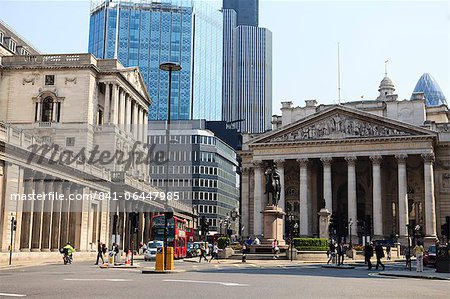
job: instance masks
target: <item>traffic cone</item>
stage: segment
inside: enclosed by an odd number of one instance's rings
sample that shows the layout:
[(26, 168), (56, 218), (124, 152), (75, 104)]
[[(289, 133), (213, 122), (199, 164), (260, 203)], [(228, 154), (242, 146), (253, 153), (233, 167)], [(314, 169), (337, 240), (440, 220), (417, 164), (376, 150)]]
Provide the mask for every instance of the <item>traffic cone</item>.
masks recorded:
[(125, 264), (127, 265), (131, 265), (131, 252), (129, 249), (126, 256), (126, 260)]

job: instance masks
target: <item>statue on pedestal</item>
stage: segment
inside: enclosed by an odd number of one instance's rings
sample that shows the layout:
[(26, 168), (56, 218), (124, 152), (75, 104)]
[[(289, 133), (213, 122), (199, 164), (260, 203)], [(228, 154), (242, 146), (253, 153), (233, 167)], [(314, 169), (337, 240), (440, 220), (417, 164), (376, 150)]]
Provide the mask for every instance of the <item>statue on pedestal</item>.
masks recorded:
[[(281, 185), (280, 176), (276, 169), (274, 164), (273, 164), (267, 168), (265, 172), (266, 180), (266, 189), (264, 194), (268, 194), (268, 201), (269, 205), (278, 206), (278, 202), (280, 199), (281, 189)], [(269, 194), (273, 194), (271, 198)]]

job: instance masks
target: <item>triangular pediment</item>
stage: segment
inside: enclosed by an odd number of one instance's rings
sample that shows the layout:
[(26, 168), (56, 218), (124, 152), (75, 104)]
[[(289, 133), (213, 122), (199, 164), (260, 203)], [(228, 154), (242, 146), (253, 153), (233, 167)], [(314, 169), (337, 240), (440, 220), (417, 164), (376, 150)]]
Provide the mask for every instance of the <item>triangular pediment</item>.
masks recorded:
[(139, 68), (133, 67), (131, 68), (127, 68), (120, 70), (121, 73), (138, 92), (151, 103), (151, 99), (150, 99), (146, 84), (145, 83)]
[(435, 132), (416, 126), (397, 121), (353, 108), (335, 105), (283, 127), (250, 140), (249, 144), (275, 143), (332, 140), (371, 138), (395, 137), (410, 136), (422, 136), (426, 135), (435, 136)]

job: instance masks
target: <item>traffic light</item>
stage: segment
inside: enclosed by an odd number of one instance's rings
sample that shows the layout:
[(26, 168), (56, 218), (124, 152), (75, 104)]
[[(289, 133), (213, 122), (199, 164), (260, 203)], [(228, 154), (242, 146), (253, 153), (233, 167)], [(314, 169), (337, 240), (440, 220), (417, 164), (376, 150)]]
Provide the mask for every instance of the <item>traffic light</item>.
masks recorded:
[(12, 230), (15, 231), (16, 231), (17, 225), (17, 219), (16, 221), (13, 217), (12, 222)]
[(370, 215), (366, 215), (365, 226), (366, 229), (365, 232), (367, 236), (371, 236), (372, 228), (372, 224), (371, 217)]
[(200, 219), (200, 230), (202, 235), (206, 234), (205, 233), (205, 226), (206, 218), (205, 216), (201, 216)]
[(443, 236), (447, 236), (445, 237), (449, 238), (449, 225), (450, 224), (446, 223), (442, 225), (441, 226), (441, 235)]
[(130, 225), (131, 231), (132, 233), (136, 233), (138, 232), (139, 222), (139, 214), (137, 212), (134, 212), (130, 213)]

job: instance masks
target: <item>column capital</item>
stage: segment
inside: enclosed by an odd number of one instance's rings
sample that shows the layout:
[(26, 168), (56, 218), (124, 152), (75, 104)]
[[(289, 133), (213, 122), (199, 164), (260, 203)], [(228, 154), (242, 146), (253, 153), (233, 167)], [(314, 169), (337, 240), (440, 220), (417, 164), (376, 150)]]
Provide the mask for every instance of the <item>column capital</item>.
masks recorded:
[(250, 169), (250, 167), (246, 166), (242, 166), (242, 174), (244, 174), (245, 175), (249, 173)]
[(330, 166), (332, 163), (333, 158), (331, 157), (323, 157), (319, 159), (322, 161), (322, 162), (324, 166)]
[(253, 168), (262, 168), (264, 166), (264, 162), (261, 160), (253, 160), (252, 162)]
[(309, 160), (308, 158), (300, 158), (296, 160), (300, 165), (302, 167), (304, 167), (308, 166)]
[(355, 156), (347, 156), (343, 158), (345, 159), (345, 160), (348, 164), (349, 165), (354, 166), (357, 160), (357, 157)]
[(395, 157), (397, 159), (398, 163), (405, 163), (408, 155), (407, 154), (403, 154), (403, 153), (401, 154), (396, 154)]
[(372, 162), (372, 164), (380, 164), (382, 160), (383, 157), (380, 155), (371, 155), (373, 156), (369, 156), (369, 158)]
[(434, 153), (425, 153), (421, 154), (421, 156), (425, 163), (433, 163), (435, 161), (435, 157)]
[(274, 162), (277, 168), (278, 167), (284, 167), (285, 159), (275, 159)]

